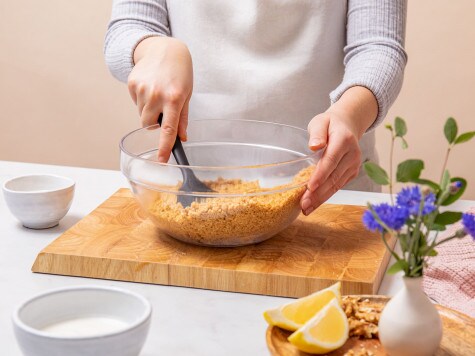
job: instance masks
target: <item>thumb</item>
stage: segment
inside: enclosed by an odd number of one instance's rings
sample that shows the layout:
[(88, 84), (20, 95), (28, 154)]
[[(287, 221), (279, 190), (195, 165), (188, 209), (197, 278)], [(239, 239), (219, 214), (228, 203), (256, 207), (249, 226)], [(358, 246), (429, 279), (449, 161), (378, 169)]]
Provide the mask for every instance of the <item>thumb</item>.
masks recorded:
[(328, 114), (321, 114), (314, 117), (310, 122), (308, 126), (309, 140), (308, 144), (310, 149), (314, 151), (324, 148), (327, 144), (329, 123), (330, 122)]

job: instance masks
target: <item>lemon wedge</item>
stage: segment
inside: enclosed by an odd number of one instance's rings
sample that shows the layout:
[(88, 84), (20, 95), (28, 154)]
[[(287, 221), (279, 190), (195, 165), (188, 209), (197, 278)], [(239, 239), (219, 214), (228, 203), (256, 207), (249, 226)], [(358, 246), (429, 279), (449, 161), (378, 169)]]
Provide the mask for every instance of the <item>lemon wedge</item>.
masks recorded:
[(333, 299), (302, 327), (295, 332), (288, 338), (289, 342), (295, 346), (300, 350), (305, 352), (317, 354), (324, 354), (332, 351), (344, 345), (348, 338), (349, 332), (348, 320), (337, 299)]
[(297, 300), (283, 305), (277, 308), (268, 310), (264, 312), (264, 317), (270, 326), (271, 325), (277, 326), (290, 331), (294, 331), (300, 328), (335, 297), (338, 303), (341, 299), (340, 288), (340, 282), (338, 282), (329, 287)]

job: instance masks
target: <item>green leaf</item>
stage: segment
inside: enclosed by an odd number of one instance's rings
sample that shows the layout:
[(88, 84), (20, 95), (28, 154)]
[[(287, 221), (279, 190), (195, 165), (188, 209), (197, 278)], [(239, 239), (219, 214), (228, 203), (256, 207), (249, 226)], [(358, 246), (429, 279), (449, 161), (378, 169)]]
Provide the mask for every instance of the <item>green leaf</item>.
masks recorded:
[(430, 229), (432, 231), (445, 231), (446, 229), (447, 228), (443, 225), (435, 224), (433, 224)]
[(470, 131), (472, 132), (467, 132), (462, 134), (456, 138), (454, 144), (460, 144), (466, 142), (470, 140), (474, 137), (475, 137), (475, 131)]
[(447, 206), (453, 203), (459, 199), (463, 194), (466, 189), (467, 185), (467, 181), (463, 178), (457, 177), (455, 177), (450, 179), (451, 182), (455, 182), (457, 181), (461, 182), (462, 185), (456, 193), (450, 195), (440, 203), (443, 206)]
[(442, 225), (449, 225), (454, 223), (460, 220), (462, 216), (461, 212), (446, 211), (437, 215), (434, 221), (435, 224)]
[(380, 185), (387, 185), (389, 184), (389, 180), (387, 172), (382, 168), (378, 165), (372, 162), (365, 162), (363, 166), (366, 173), (374, 182)]
[(387, 124), (386, 123), (385, 128), (392, 132), (393, 130), (392, 126), (389, 124)]
[(401, 137), (401, 144), (403, 149), (407, 149), (408, 148), (408, 144), (406, 140), (405, 139)]
[(444, 127), (444, 133), (447, 140), (451, 145), (454, 142), (457, 135), (458, 130), (456, 121), (451, 117), (447, 119), (447, 120)]
[(418, 179), (424, 166), (424, 161), (415, 159), (410, 159), (400, 163), (397, 168), (396, 178), (398, 182), (410, 182), (416, 179)]
[(436, 250), (432, 249), (430, 249), (426, 255), (429, 256), (433, 257), (438, 255), (438, 252)]
[(448, 170), (445, 170), (443, 174), (442, 179), (440, 186), (440, 188), (442, 192), (445, 192), (450, 181), (450, 175)]
[(407, 268), (407, 262), (404, 260), (401, 260), (397, 261), (387, 269), (387, 274), (394, 274), (400, 271), (405, 271)]
[(412, 182), (417, 184), (429, 186), (436, 194), (440, 189), (440, 186), (436, 183), (430, 180), (426, 179), (416, 178), (418, 179), (413, 179)]
[(429, 245), (428, 247), (427, 245), (420, 249), (420, 254), (424, 256), (436, 256), (438, 254), (434, 247)]
[(403, 137), (407, 132), (407, 127), (405, 121), (401, 118), (396, 116), (394, 124), (395, 126), (396, 137)]

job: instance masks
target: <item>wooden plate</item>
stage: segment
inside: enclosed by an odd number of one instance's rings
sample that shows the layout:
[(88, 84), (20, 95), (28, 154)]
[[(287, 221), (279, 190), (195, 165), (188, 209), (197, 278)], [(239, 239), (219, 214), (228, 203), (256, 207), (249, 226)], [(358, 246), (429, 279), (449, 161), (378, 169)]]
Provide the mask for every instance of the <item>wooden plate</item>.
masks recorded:
[[(466, 315), (439, 305), (436, 306), (442, 319), (443, 327), (443, 338), (436, 356), (448, 355), (473, 356), (475, 348), (475, 320)], [(276, 356), (306, 356), (311, 354), (300, 351), (286, 340), (292, 333), (277, 327), (270, 327), (266, 331), (266, 339), (271, 355)], [(354, 350), (355, 352), (364, 348), (369, 351), (373, 352), (374, 356), (386, 355), (378, 339), (360, 339), (353, 337), (347, 341), (343, 347), (328, 354), (334, 356), (343, 355), (350, 349)], [(367, 298), (374, 302), (386, 304), (389, 299), (388, 297), (380, 296), (362, 295), (361, 298)]]

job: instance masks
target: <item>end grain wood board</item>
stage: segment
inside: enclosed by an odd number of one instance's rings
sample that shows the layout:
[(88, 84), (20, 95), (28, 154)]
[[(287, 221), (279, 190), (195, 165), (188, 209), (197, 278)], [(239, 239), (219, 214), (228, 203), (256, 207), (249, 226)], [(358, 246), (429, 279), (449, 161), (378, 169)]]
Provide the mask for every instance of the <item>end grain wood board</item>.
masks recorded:
[[(40, 252), (32, 268), (34, 272), (179, 286), (289, 297), (301, 297), (328, 286), (337, 281), (341, 281), (343, 294), (376, 294), (389, 259), (389, 254), (386, 250), (380, 236), (366, 231), (360, 218), (365, 207), (325, 204), (309, 217), (300, 216), (291, 226), (276, 236), (262, 243), (245, 247), (223, 248), (202, 247), (182, 243), (160, 232), (146, 216), (128, 189), (120, 189), (106, 201)], [(388, 242), (392, 245), (396, 242), (392, 240)]]

